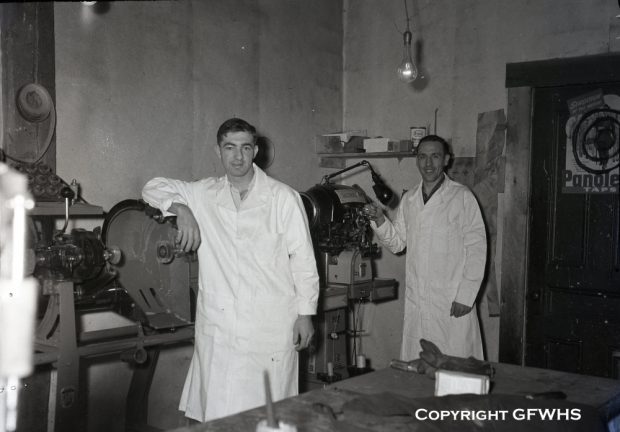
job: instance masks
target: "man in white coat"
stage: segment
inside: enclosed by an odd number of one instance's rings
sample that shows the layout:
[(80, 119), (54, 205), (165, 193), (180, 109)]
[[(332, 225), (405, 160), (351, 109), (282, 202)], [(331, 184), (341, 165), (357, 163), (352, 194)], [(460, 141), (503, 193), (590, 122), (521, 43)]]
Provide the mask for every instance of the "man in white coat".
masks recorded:
[(155, 177), (145, 185), (142, 194), (145, 201), (163, 212), (164, 216), (176, 214), (178, 230), (177, 243), (186, 251), (197, 250), (200, 268), (195, 330), (195, 349), (183, 390), (179, 409), (185, 411), (186, 417), (204, 422), (265, 404), (263, 373), (266, 369), (270, 375), (273, 399), (277, 400), (298, 394), (298, 351), (307, 347), (314, 332), (311, 316), (316, 313), (319, 285), (315, 259), (305, 211), (299, 194), (290, 187), (267, 176), (253, 161), (258, 151), (256, 144), (256, 129), (244, 120), (233, 118), (223, 123), (218, 130), (215, 150), (223, 165), (226, 175), (219, 178), (213, 177), (191, 182)]
[(406, 280), (404, 322), (401, 350), (401, 360), (418, 359), (420, 350), (419, 340), (423, 338), (434, 342), (444, 354), (462, 357), (472, 356), (483, 360), (482, 343), (475, 302), (484, 275), (487, 243), (484, 224), (479, 207), (474, 196), (468, 188), (450, 179), (443, 171), (451, 159), (447, 142), (439, 136), (430, 135), (420, 140), (416, 164), (422, 177), (422, 182), (418, 187), (404, 194), (392, 223), (374, 203), (364, 207), (372, 221), (371, 225), (380, 242), (394, 253), (400, 252), (406, 248)]

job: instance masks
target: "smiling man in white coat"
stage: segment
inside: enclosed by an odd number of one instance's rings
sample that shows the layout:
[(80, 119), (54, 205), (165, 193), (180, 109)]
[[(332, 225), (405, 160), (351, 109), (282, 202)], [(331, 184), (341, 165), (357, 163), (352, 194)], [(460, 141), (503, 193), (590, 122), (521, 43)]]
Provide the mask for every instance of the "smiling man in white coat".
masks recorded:
[(269, 371), (274, 401), (298, 394), (298, 351), (307, 347), (314, 332), (311, 316), (316, 313), (319, 285), (319, 280), (305, 211), (299, 194), (290, 187), (267, 176), (253, 161), (258, 151), (256, 129), (244, 120), (233, 118), (223, 123), (218, 130), (215, 150), (225, 170), (225, 176), (189, 182), (164, 178), (154, 178), (145, 185), (142, 194), (144, 200), (167, 215), (176, 214), (178, 230), (177, 243), (186, 251), (197, 250), (200, 268), (195, 330), (195, 349), (183, 390), (179, 409), (189, 418), (202, 422), (226, 416), (265, 404), (263, 371)]
[(406, 281), (403, 335), (401, 349), (401, 360), (418, 359), (420, 350), (419, 340), (423, 338), (434, 342), (444, 354), (462, 357), (472, 356), (483, 360), (483, 349), (475, 302), (484, 275), (487, 245), (484, 222), (476, 199), (467, 187), (451, 180), (444, 172), (450, 160), (448, 143), (440, 136), (430, 135), (420, 140), (416, 163), (422, 177), (422, 182), (418, 187), (404, 194), (392, 223), (375, 204), (369, 204), (364, 208), (373, 221), (372, 226), (380, 242), (394, 253), (400, 252), (406, 248)]

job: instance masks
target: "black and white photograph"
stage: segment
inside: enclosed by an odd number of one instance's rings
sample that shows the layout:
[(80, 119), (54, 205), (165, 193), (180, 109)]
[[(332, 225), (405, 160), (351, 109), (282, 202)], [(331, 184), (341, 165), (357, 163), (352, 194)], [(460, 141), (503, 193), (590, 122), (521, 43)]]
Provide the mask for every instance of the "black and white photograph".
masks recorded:
[(517, 432), (620, 432), (620, 0), (147, 0), (139, 1), (0, 1), (0, 432)]

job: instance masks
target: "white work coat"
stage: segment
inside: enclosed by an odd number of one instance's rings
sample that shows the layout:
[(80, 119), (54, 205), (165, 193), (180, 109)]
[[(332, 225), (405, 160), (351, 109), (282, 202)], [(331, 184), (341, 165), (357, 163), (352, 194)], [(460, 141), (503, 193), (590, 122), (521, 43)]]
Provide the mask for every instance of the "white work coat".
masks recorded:
[(293, 340), (293, 326), (299, 314), (311, 315), (316, 313), (319, 285), (315, 259), (305, 211), (299, 194), (288, 186), (269, 177), (254, 164), (255, 174), (253, 184), (237, 210), (232, 197), (230, 184), (226, 176), (191, 182), (160, 178), (149, 181), (143, 189), (143, 199), (167, 215), (167, 210), (173, 202), (186, 204), (192, 211), (200, 228), (202, 242), (197, 252), (199, 261), (199, 286), (195, 326), (195, 349), (183, 390), (179, 409), (188, 417), (201, 421), (211, 420), (265, 404), (263, 370), (269, 370), (273, 399), (277, 400), (298, 394), (298, 359)]
[(408, 360), (419, 358), (420, 347), (419, 341), (422, 337), (435, 343), (444, 354), (465, 357), (473, 356), (483, 360), (482, 344), (476, 308), (466, 315), (458, 318), (449, 315), (453, 301), (469, 306), (474, 305), (484, 274), (486, 259), (486, 239), (485, 228), (479, 207), (473, 194), (464, 186), (446, 177), (444, 182), (424, 205), (422, 194), (422, 183), (415, 189), (404, 194), (393, 222), (387, 220), (378, 228), (372, 224), (379, 241), (396, 254), (406, 248), (406, 280), (404, 322), (401, 352), (401, 359)]

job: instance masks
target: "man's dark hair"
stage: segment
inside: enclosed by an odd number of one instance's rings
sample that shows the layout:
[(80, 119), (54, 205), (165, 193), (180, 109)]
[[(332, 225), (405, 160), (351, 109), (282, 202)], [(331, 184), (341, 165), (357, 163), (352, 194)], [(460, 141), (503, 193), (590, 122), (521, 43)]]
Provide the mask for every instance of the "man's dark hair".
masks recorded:
[(443, 148), (445, 156), (446, 155), (451, 155), (450, 148), (450, 147), (447, 141), (443, 138), (437, 135), (428, 135), (424, 137), (423, 137), (418, 144), (418, 148), (425, 142), (429, 142), (429, 141), (441, 143)]
[(232, 118), (225, 121), (219, 128), (217, 132), (217, 139), (218, 145), (222, 142), (224, 135), (225, 135), (231, 132), (246, 132), (252, 135), (254, 144), (255, 142), (256, 144), (257, 134), (256, 128), (244, 120), (239, 118)]

